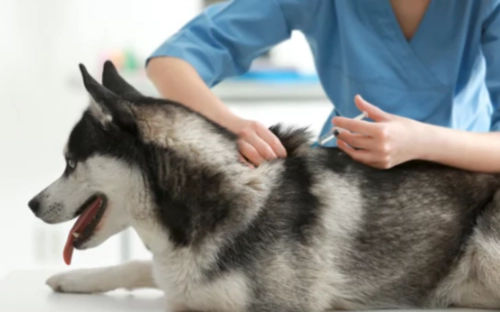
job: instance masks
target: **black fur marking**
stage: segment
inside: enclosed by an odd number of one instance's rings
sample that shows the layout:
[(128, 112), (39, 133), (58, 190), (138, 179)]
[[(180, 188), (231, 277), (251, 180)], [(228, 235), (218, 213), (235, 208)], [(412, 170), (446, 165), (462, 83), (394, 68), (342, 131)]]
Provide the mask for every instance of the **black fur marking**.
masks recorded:
[(323, 167), (327, 170), (333, 171), (338, 174), (346, 174), (351, 167), (356, 165), (350, 157), (350, 156), (338, 148), (328, 148), (319, 146), (321, 147), (314, 147), (323, 152), (318, 153), (315, 163), (319, 168)]
[(206, 168), (201, 167), (197, 168), (187, 162), (184, 158), (177, 156), (175, 152), (171, 150), (148, 146), (145, 157), (148, 161), (142, 164), (142, 168), (146, 173), (148, 184), (152, 189), (156, 204), (158, 208), (157, 213), (160, 221), (170, 233), (172, 241), (179, 247), (195, 243), (199, 239), (214, 231), (217, 226), (226, 219), (229, 214), (230, 208), (237, 200), (237, 195), (232, 198), (219, 198), (226, 177), (219, 173), (215, 173)]
[(285, 128), (283, 125), (279, 124), (270, 127), (269, 130), (277, 136), (287, 152), (288, 157), (293, 156), (297, 153), (299, 148), (311, 145), (311, 140), (312, 136), (307, 130), (307, 128)]
[(208, 274), (211, 275), (230, 270), (231, 268), (252, 266), (254, 259), (265, 257), (264, 253), (271, 249), (271, 245), (284, 238), (289, 239), (288, 246), (293, 249), (309, 244), (311, 232), (317, 225), (319, 212), (319, 203), (315, 196), (308, 192), (312, 184), (311, 175), (300, 158), (286, 158), (285, 163), (285, 172), (279, 185), (271, 191), (272, 195), (264, 206), (255, 220), (226, 246), (221, 253), (217, 266), (213, 272)]
[(123, 159), (131, 164), (136, 163), (136, 159), (139, 152), (137, 148), (140, 144), (139, 139), (127, 132), (122, 131), (117, 127), (112, 124), (105, 128), (95, 119), (89, 111), (86, 111), (79, 122), (74, 127), (69, 137), (68, 146), (68, 151), (72, 158), (79, 162), (84, 160), (93, 155), (108, 155)]

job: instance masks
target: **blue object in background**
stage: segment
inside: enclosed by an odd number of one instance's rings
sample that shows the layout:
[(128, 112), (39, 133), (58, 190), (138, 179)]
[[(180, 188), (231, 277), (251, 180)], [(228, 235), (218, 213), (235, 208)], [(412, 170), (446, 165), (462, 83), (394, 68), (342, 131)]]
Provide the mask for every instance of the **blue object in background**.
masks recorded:
[(296, 85), (305, 84), (316, 84), (320, 82), (319, 77), (315, 74), (302, 74), (299, 72), (291, 70), (290, 71), (276, 70), (255, 70), (247, 72), (240, 76), (229, 78), (229, 80), (234, 81), (266, 83), (275, 84), (285, 84), (289, 85), (292, 84)]

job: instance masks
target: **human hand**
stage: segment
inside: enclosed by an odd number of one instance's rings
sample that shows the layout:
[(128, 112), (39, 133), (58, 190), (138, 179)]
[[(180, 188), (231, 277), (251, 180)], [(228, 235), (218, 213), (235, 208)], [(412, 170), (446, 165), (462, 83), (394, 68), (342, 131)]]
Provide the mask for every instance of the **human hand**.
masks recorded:
[(355, 104), (361, 111), (365, 111), (374, 122), (359, 120), (355, 120), (342, 117), (335, 117), (332, 121), (334, 125), (349, 131), (342, 131), (338, 137), (338, 147), (349, 155), (355, 160), (379, 169), (389, 169), (404, 162), (414, 159), (418, 157), (418, 144), (420, 128), (422, 124), (416, 121), (406, 118), (401, 117), (385, 112), (364, 100), (359, 95), (355, 97)]
[(239, 137), (238, 141), (238, 145), (240, 153), (240, 160), (248, 164), (252, 167), (255, 166), (259, 166), (262, 162), (280, 157), (282, 158), (287, 156), (286, 151), (279, 139), (265, 126), (255, 121), (242, 119), (239, 119), (235, 126), (233, 126), (233, 131)]

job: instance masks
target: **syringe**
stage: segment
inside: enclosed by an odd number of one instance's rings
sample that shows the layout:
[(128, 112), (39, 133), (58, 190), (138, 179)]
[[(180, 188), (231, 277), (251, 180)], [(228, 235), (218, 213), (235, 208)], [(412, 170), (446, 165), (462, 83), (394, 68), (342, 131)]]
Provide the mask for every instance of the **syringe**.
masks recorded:
[[(333, 139), (337, 137), (343, 129), (338, 127), (334, 127), (331, 132), (326, 134), (319, 138), (319, 144), (322, 145)], [(361, 114), (353, 118), (355, 120), (361, 120), (368, 117), (368, 113), (365, 111)]]

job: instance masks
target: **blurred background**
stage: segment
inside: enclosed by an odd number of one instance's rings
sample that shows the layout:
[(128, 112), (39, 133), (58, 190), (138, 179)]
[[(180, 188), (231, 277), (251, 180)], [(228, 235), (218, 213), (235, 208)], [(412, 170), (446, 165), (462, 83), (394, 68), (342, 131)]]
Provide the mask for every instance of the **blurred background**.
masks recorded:
[[(158, 95), (145, 75), (144, 60), (165, 40), (208, 5), (219, 1), (193, 0), (0, 0), (0, 144), (0, 277), (12, 270), (65, 268), (62, 257), (63, 246), (72, 223), (58, 225), (48, 225), (35, 218), (27, 206), (29, 199), (62, 174), (65, 165), (62, 153), (69, 132), (87, 104), (88, 99), (80, 79), (78, 63), (84, 63), (95, 77), (100, 77), (102, 63), (107, 59), (112, 59), (124, 77), (141, 91), (149, 95)], [(309, 126), (317, 134), (332, 107), (326, 98), (316, 76), (309, 48), (301, 34), (295, 33), (290, 40), (279, 45), (257, 60), (247, 74), (221, 83), (213, 89), (233, 111), (246, 118), (257, 120), (268, 126), (278, 122), (301, 126)], [(149, 254), (132, 231), (128, 231), (109, 240), (98, 248), (83, 252), (75, 251), (72, 267), (91, 267), (115, 264), (133, 258), (148, 258)]]

